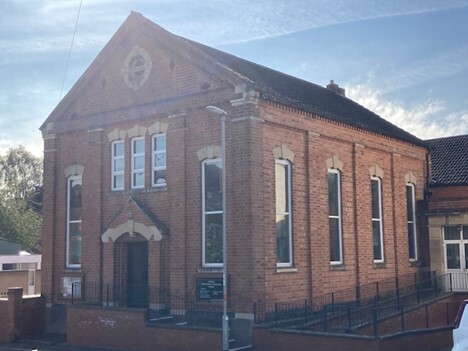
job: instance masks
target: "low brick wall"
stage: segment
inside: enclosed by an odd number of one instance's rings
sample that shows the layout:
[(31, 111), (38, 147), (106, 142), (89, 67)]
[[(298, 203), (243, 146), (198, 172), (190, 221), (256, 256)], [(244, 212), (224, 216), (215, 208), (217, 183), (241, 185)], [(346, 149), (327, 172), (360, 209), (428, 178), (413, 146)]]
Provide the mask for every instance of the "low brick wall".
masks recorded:
[(302, 351), (306, 350), (323, 351), (339, 351), (348, 350), (371, 351), (414, 351), (417, 344), (417, 351), (423, 351), (436, 350), (448, 347), (452, 345), (452, 328), (450, 327), (396, 334), (392, 336), (377, 338), (368, 337), (364, 336), (321, 334), (306, 331), (276, 330), (270, 330), (259, 327), (255, 327), (253, 333), (253, 344), (256, 351)]
[(44, 330), (45, 302), (45, 297), (23, 297), (23, 288), (10, 288), (6, 298), (0, 299), (0, 343), (9, 343), (14, 341), (19, 338), (35, 336), (41, 336)]
[[(379, 340), (379, 351), (412, 351), (419, 350), (423, 351), (425, 350), (430, 351), (435, 350), (446, 349), (453, 346), (452, 337), (452, 327), (443, 327), (441, 328), (429, 329), (411, 332), (396, 334), (396, 335), (384, 337)], [(415, 347), (416, 344), (417, 350)]]
[(356, 350), (363, 351), (414, 351), (417, 344), (417, 351), (434, 350), (452, 347), (452, 327), (447, 325), (453, 322), (461, 302), (468, 298), (468, 293), (457, 293), (426, 306), (422, 306), (404, 314), (404, 320), (403, 325), (406, 330), (419, 329), (411, 331), (402, 330), (401, 316), (397, 316), (389, 319), (379, 325), (379, 333), (394, 334), (385, 336), (374, 337), (365, 335), (373, 335), (372, 325), (359, 331), (360, 335), (337, 335), (306, 331), (285, 330), (277, 329), (269, 329), (257, 326), (253, 330), (253, 344), (256, 351), (276, 350), (299, 351), (305, 350), (326, 351)]
[(222, 331), (209, 329), (145, 325), (145, 310), (108, 308), (92, 306), (70, 305), (67, 309), (67, 343), (71, 345), (108, 348), (127, 350), (155, 351), (159, 350), (164, 351), (170, 350), (175, 351), (207, 351), (214, 350), (218, 351), (222, 349)]
[(362, 336), (340, 336), (329, 334), (321, 334), (305, 331), (284, 330), (274, 329), (268, 329), (260, 327), (255, 327), (253, 331), (253, 344), (256, 351), (269, 351), (273, 350), (302, 351), (306, 350), (323, 351), (339, 351), (348, 350), (371, 351), (378, 351), (376, 342), (373, 338)]

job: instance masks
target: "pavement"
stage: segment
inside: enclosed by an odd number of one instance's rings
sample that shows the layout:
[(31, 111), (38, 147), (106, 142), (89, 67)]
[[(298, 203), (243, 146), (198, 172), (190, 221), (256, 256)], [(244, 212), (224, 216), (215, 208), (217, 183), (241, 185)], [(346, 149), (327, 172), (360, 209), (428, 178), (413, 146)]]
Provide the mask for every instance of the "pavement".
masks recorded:
[[(0, 342), (0, 351), (117, 351), (114, 349), (95, 348), (87, 347), (71, 346), (66, 343), (66, 339), (65, 335), (55, 335), (46, 335), (36, 339), (21, 339), (14, 342), (6, 344)], [(433, 351), (450, 351), (452, 347), (448, 347), (438, 350)], [(414, 350), (417, 351), (417, 346)]]
[(6, 343), (0, 343), (0, 351), (116, 351), (110, 349), (96, 348), (73, 346), (67, 344), (65, 335), (48, 334), (38, 338), (20, 339), (12, 343), (4, 344)]

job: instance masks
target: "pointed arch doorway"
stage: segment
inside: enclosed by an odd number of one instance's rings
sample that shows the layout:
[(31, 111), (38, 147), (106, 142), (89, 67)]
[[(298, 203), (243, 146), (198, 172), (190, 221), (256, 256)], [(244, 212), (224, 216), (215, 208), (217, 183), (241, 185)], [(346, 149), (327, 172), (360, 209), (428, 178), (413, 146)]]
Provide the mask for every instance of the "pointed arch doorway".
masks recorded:
[[(164, 236), (168, 235), (168, 229), (143, 202), (130, 197), (119, 211), (101, 236), (107, 254), (104, 255), (104, 276), (113, 277), (113, 299), (115, 304), (119, 306), (136, 307), (141, 307), (145, 308), (149, 306), (149, 283), (159, 285), (156, 263), (159, 256), (154, 256), (155, 245), (160, 248), (156, 242), (161, 242)], [(153, 253), (149, 258), (150, 247)], [(148, 271), (152, 272), (149, 278)]]

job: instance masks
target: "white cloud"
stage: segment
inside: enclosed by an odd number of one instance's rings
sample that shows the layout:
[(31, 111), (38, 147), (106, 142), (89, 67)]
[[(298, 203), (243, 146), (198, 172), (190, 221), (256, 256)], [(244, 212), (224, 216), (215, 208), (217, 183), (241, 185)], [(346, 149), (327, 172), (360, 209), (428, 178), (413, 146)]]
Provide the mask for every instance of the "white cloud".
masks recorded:
[(429, 101), (412, 106), (406, 106), (400, 102), (396, 101), (385, 100), (380, 91), (371, 89), (367, 86), (361, 85), (347, 88), (347, 96), (372, 111), (394, 124), (422, 139), (427, 139), (464, 134), (468, 134), (468, 111), (464, 111), (459, 113), (447, 113), (444, 102), (439, 100)]
[(398, 69), (388, 72), (384, 81), (379, 82), (381, 90), (387, 93), (421, 84), (424, 84), (439, 78), (454, 76), (468, 69), (468, 64), (466, 59), (468, 56), (468, 46), (462, 46), (454, 49), (434, 53), (419, 60), (413, 61), (409, 64), (401, 65)]
[[(397, 1), (379, 0), (361, 0), (357, 1), (341, 0), (330, 1), (326, 0), (291, 0), (287, 2), (283, 0), (259, 1), (244, 0), (230, 1), (218, 0), (206, 1), (194, 0), (189, 4), (185, 4), (186, 11), (193, 12), (193, 15), (185, 17), (180, 15), (174, 16), (171, 10), (163, 15), (149, 8), (149, 13), (142, 13), (153, 20), (162, 19), (161, 24), (166, 24), (171, 29), (177, 28), (177, 34), (199, 40), (210, 45), (224, 45), (261, 39), (327, 26), (378, 18), (431, 12), (460, 7), (468, 6), (468, 0), (426, 0), (422, 2), (418, 0)], [(159, 9), (157, 0), (153, 9)]]

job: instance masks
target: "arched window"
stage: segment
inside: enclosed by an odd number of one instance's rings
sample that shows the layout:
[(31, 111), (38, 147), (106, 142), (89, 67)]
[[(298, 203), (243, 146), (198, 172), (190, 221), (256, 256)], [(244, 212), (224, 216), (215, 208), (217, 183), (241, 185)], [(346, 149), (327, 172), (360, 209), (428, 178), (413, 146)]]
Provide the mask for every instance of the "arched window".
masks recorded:
[(66, 266), (69, 268), (81, 268), (81, 252), (82, 230), (82, 178), (80, 174), (68, 177), (67, 182), (67, 256)]
[(417, 246), (416, 217), (415, 216), (415, 189), (414, 184), (410, 183), (406, 183), (407, 212), (408, 239), (409, 257), (410, 261), (415, 261), (418, 259)]
[(125, 161), (125, 147), (124, 140), (117, 140), (112, 143), (112, 149), (111, 172), (112, 176), (111, 180), (112, 186), (111, 184), (112, 190), (124, 190), (124, 183)]
[(206, 267), (223, 267), (223, 215), (222, 198), (224, 195), (222, 192), (222, 163), (219, 157), (214, 159), (207, 159), (202, 162), (202, 233), (202, 264)]
[(152, 187), (159, 187), (166, 186), (166, 134), (164, 133), (153, 134), (152, 141)]
[(384, 253), (383, 234), (382, 211), (382, 199), (381, 182), (381, 178), (373, 176), (371, 179), (371, 196), (372, 218), (373, 247), (373, 252), (374, 262), (379, 263), (384, 261)]
[(341, 172), (336, 169), (328, 169), (328, 196), (329, 218), (330, 249), (330, 264), (334, 265), (343, 264), (343, 255), (342, 232), (341, 194)]
[(292, 229), (291, 206), (291, 163), (287, 160), (281, 159), (277, 159), (275, 163), (275, 188), (276, 210), (276, 235), (277, 257), (277, 267), (290, 267), (293, 265), (292, 244)]
[(132, 148), (132, 160), (131, 158), (132, 166), (132, 174), (131, 185), (132, 189), (144, 188), (145, 184), (145, 137), (134, 137), (131, 142)]

